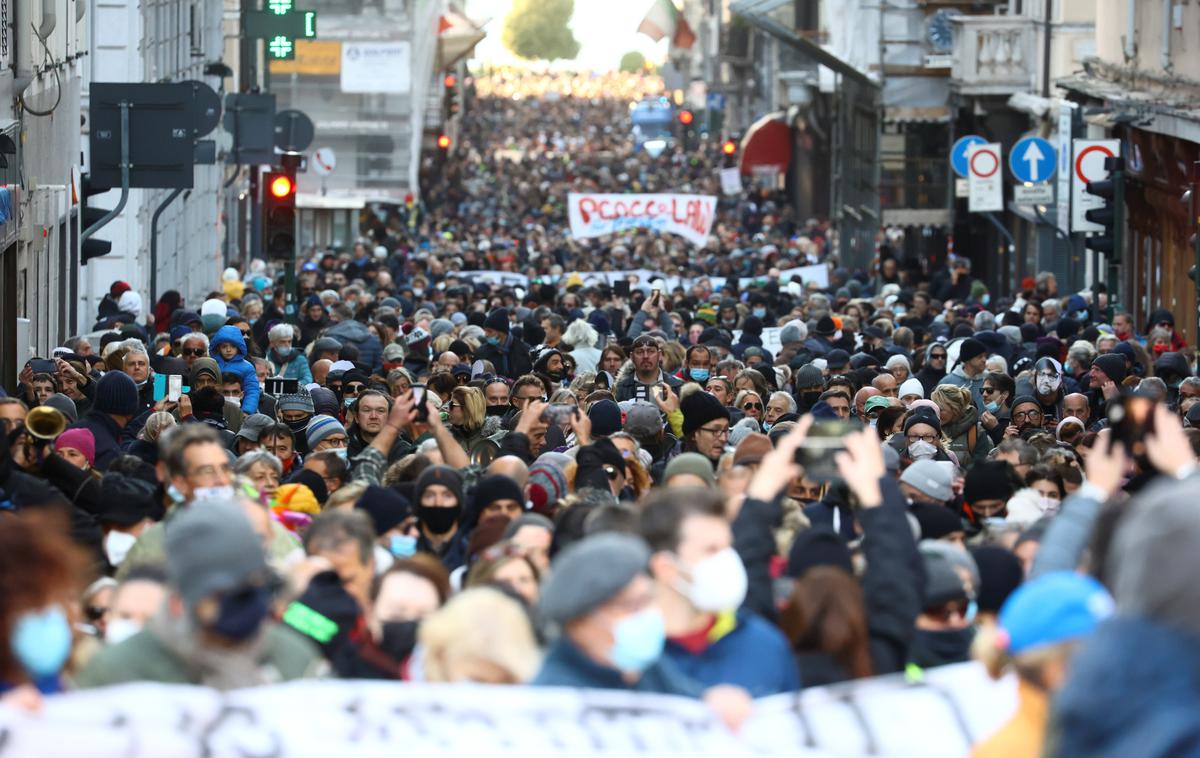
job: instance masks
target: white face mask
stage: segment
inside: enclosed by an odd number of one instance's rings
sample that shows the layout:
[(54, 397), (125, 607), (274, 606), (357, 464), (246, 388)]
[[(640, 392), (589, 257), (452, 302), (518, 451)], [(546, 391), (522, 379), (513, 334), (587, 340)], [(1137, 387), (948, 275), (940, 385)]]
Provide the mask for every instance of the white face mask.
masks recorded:
[(104, 539), (104, 549), (109, 562), (114, 567), (119, 566), (125, 558), (138, 539), (134, 534), (113, 530)]
[(133, 619), (111, 619), (106, 625), (104, 638), (106, 643), (110, 645), (116, 645), (138, 633), (142, 629), (142, 625)]
[(234, 495), (234, 488), (230, 485), (220, 485), (222, 486), (202, 487), (193, 488), (192, 502), (206, 500), (231, 500)]
[(921, 440), (911, 443), (908, 447), (909, 456), (913, 460), (931, 459), (937, 452), (937, 448), (934, 444)]
[(374, 572), (375, 576), (380, 576), (391, 568), (395, 559), (389, 550), (381, 545), (377, 544), (373, 547), (374, 567)]
[(1035, 385), (1039, 394), (1048, 395), (1056, 392), (1061, 384), (1061, 378), (1057, 376), (1051, 377), (1038, 375), (1035, 380)]
[(1039, 499), (1039, 506), (1043, 513), (1047, 515), (1052, 515), (1058, 512), (1061, 505), (1061, 501), (1057, 499), (1045, 496), (1041, 496)]
[(737, 609), (742, 603), (746, 594), (748, 581), (744, 566), (737, 552), (731, 546), (701, 561), (690, 569), (691, 582), (681, 581), (682, 587), (678, 588), (697, 610), (713, 613)]

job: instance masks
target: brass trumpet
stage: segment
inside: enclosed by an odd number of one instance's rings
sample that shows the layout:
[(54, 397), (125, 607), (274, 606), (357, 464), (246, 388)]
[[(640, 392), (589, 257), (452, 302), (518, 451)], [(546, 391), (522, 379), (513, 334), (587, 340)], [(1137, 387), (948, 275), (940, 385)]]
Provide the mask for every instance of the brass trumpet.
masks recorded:
[(49, 406), (42, 405), (32, 408), (28, 413), (25, 420), (25, 428), (31, 437), (48, 442), (57, 438), (68, 426), (69, 420), (61, 411)]

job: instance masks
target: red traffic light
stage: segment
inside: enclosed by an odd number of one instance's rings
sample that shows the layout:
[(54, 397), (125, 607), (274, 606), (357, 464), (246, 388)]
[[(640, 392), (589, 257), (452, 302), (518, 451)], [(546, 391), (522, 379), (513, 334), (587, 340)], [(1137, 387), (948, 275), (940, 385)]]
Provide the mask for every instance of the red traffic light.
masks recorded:
[(437, 145), (440, 149), (445, 150), (449, 149), (452, 143), (451, 139), (448, 135), (442, 134), (437, 139)]
[(277, 198), (284, 198), (292, 194), (295, 190), (295, 185), (291, 178), (285, 175), (281, 175), (274, 178), (270, 183), (269, 190), (272, 195)]
[(452, 73), (447, 73), (444, 77), (443, 83), (446, 88), (452, 88), (456, 86), (457, 82), (456, 76)]
[(726, 155), (731, 156), (735, 154), (737, 150), (737, 146), (733, 140), (726, 140), (722, 146), (722, 152)]
[(694, 116), (692, 112), (688, 110), (682, 110), (678, 115), (679, 122), (684, 125), (689, 125), (694, 121)]

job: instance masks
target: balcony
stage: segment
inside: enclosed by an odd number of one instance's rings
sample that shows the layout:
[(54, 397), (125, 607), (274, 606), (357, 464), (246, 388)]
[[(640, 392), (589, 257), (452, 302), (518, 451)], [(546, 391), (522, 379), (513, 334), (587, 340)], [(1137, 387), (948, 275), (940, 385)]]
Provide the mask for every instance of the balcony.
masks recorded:
[(1028, 18), (1001, 16), (963, 16), (951, 18), (954, 28), (954, 48), (951, 72), (951, 86), (962, 95), (1010, 95), (1019, 91), (1028, 91), (1033, 86), (1036, 67), (1034, 20)]

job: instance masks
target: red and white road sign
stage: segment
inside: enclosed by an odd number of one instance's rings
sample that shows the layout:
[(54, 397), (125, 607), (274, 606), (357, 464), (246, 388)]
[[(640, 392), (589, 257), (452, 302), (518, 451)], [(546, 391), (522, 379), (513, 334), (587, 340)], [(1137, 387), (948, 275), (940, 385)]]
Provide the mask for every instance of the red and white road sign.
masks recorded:
[(1072, 202), (1071, 225), (1071, 232), (1092, 232), (1103, 231), (1104, 227), (1086, 220), (1085, 215), (1086, 211), (1104, 205), (1104, 200), (1085, 191), (1087, 183), (1106, 179), (1109, 173), (1104, 164), (1106, 158), (1120, 156), (1120, 140), (1095, 140), (1073, 139), (1071, 187)]
[(968, 206), (970, 212), (986, 212), (1003, 210), (1003, 188), (1001, 166), (1001, 145), (997, 143), (974, 144), (968, 148), (968, 182), (969, 196)]

